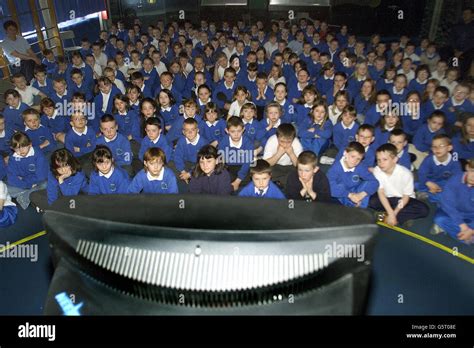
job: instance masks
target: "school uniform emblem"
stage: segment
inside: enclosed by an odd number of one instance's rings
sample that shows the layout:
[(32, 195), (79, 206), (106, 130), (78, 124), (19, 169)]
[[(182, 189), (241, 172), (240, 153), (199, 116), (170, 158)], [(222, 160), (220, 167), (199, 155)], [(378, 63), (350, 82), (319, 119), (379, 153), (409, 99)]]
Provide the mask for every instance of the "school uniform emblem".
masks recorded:
[(352, 177), (352, 181), (355, 182), (359, 182), (360, 180), (360, 176), (356, 174), (355, 173)]
[(161, 189), (166, 190), (168, 189), (167, 183), (165, 182), (161, 182)]
[(348, 142), (352, 142), (356, 140), (355, 139), (354, 136), (349, 136), (348, 138)]
[(117, 189), (116, 185), (113, 183), (112, 182), (109, 186), (111, 192), (115, 192)]
[(46, 137), (45, 136), (41, 136), (39, 137), (40, 143), (43, 143), (46, 139)]
[(444, 178), (448, 178), (452, 176), (452, 172), (448, 171), (444, 171), (442, 175)]
[(116, 151), (117, 156), (122, 156), (124, 152), (121, 148), (117, 148)]
[(220, 134), (221, 134), (219, 129), (216, 129), (214, 132), (214, 133), (216, 136), (220, 136)]
[(36, 170), (36, 165), (34, 163), (30, 163), (32, 164), (29, 164), (28, 169), (30, 172), (35, 172)]
[(255, 135), (255, 128), (251, 127), (253, 128), (249, 128), (249, 133), (253, 135), (254, 133)]
[(130, 123), (130, 117), (129, 116), (125, 116), (124, 118), (124, 122), (127, 124)]

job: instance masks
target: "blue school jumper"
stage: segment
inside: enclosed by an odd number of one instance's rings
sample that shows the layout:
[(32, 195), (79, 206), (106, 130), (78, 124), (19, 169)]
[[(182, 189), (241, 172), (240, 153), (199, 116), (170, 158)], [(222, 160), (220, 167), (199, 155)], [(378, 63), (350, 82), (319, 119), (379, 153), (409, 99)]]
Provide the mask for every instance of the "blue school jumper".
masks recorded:
[(374, 136), (375, 136), (374, 144), (376, 148), (384, 144), (388, 143), (391, 133), (391, 131), (395, 129), (396, 128), (393, 128), (389, 130), (385, 129), (381, 129), (380, 127), (376, 127), (375, 130)]
[(34, 184), (39, 184), (47, 179), (48, 171), (48, 163), (42, 152), (37, 148), (32, 147), (29, 152), (24, 158), (15, 153), (10, 157), (7, 168), (7, 177), (8, 185), (23, 189), (31, 189)]
[(237, 84), (235, 80), (231, 87), (227, 87), (224, 80), (220, 82), (219, 82), (214, 90), (212, 94), (212, 98), (215, 102), (219, 109), (223, 109), (224, 107), (225, 101), (218, 98), (218, 95), (222, 95), (222, 99), (224, 96), (226, 100), (229, 104), (232, 101), (234, 92), (237, 86)]
[(410, 155), (408, 151), (408, 146), (405, 146), (403, 150), (397, 154), (398, 158), (399, 158), (397, 164), (398, 164), (405, 167), (406, 168), (411, 171), (411, 159)]
[(52, 74), (57, 67), (57, 63), (54, 59), (52, 62), (47, 59), (48, 58), (44, 58), (41, 60), (41, 64), (46, 66), (46, 72), (48, 75)]
[(342, 121), (336, 124), (333, 129), (333, 142), (337, 149), (342, 149), (346, 147), (350, 142), (355, 141), (355, 136), (357, 133), (359, 127), (358, 123), (354, 121), (349, 127), (344, 126)]
[[(75, 157), (80, 157), (87, 154), (92, 152), (96, 146), (96, 137), (95, 133), (91, 128), (86, 126), (86, 127), (83, 133), (79, 134), (73, 128), (66, 133), (65, 142), (65, 146), (70, 152), (74, 154)], [(77, 147), (81, 150), (78, 152), (74, 152), (74, 147)]]
[(128, 193), (128, 188), (130, 181), (129, 177), (126, 171), (120, 167), (116, 166), (113, 166), (113, 171), (106, 176), (97, 171), (92, 171), (90, 176), (90, 180), (88, 192), (89, 195), (112, 194), (124, 194)]
[(258, 107), (262, 107), (263, 108), (269, 103), (273, 101), (274, 97), (274, 93), (272, 88), (268, 86), (266, 86), (264, 91), (265, 99), (261, 99), (257, 100), (256, 98), (258, 95), (258, 90), (254, 93), (256, 94), (252, 94), (254, 104)]
[(147, 72), (142, 68), (140, 72), (141, 72), (144, 78), (148, 78), (144, 81), (145, 84), (148, 88), (150, 92), (150, 95), (152, 95), (154, 89), (156, 84), (159, 79), (158, 73), (156, 69), (153, 66), (151, 70), (152, 71)]
[(306, 123), (311, 120), (311, 115), (310, 115), (312, 108), (313, 107), (307, 104), (302, 105), (300, 104), (296, 104), (296, 114), (294, 117), (294, 123), (297, 125), (298, 129), (305, 127)]
[(377, 91), (384, 90), (391, 91), (394, 85), (394, 81), (392, 80), (388, 80), (384, 78), (380, 78), (377, 82), (376, 85), (376, 89)]
[[(187, 93), (184, 91), (191, 91), (193, 86), (194, 86), (194, 80), (196, 72), (196, 71), (194, 68), (188, 75), (185, 82), (183, 94)], [(204, 68), (203, 74), (204, 73), (205, 74), (206, 84), (212, 83), (213, 79), (213, 78), (209, 72)], [(190, 96), (191, 95), (188, 95), (188, 99)]]
[(94, 73), (92, 67), (91, 67), (87, 64), (83, 62), (83, 64), (79, 67), (71, 65), (73, 64), (68, 65), (66, 72), (67, 77), (66, 81), (71, 82), (72, 82), (72, 78), (71, 74), (72, 70), (76, 68), (81, 70), (83, 77), (83, 84), (85, 84), (89, 89), (93, 89), (94, 85)]
[(420, 83), (416, 77), (415, 79), (411, 80), (408, 86), (408, 91), (416, 91), (421, 94), (422, 96), (426, 88), (428, 79), (427, 81), (426, 79), (424, 83)]
[(465, 98), (464, 102), (458, 105), (455, 105), (454, 99), (452, 96), (447, 102), (447, 107), (450, 112), (454, 114), (456, 120), (461, 120), (464, 113), (474, 113), (474, 107), (473, 103), (469, 100)]
[(34, 147), (40, 148), (39, 146), (47, 140), (49, 141), (49, 145), (39, 150), (41, 150), (44, 154), (49, 153), (55, 150), (57, 145), (52, 133), (50, 129), (40, 124), (39, 128), (34, 130), (29, 128), (30, 127), (25, 127), (25, 132), (31, 140)]
[[(415, 183), (415, 188), (420, 191), (429, 192), (425, 182), (432, 181), (442, 188), (444, 188), (448, 180), (452, 177), (461, 173), (462, 173), (462, 167), (459, 161), (453, 159), (453, 155), (449, 154), (448, 159), (444, 163), (440, 163), (433, 154), (424, 159), (418, 170), (418, 182)], [(440, 194), (432, 194), (430, 191), (429, 196), (430, 201), (435, 202), (439, 201)]]
[(116, 165), (119, 166), (130, 165), (133, 158), (133, 154), (131, 148), (130, 142), (123, 134), (117, 133), (115, 139), (111, 140), (106, 139), (103, 135), (97, 138), (96, 145), (104, 145), (108, 147), (111, 151)]
[[(333, 127), (332, 123), (329, 119), (321, 125), (315, 123), (308, 118), (308, 119), (304, 126), (299, 129), (299, 137), (304, 150), (314, 151), (313, 152), (318, 155), (324, 151), (329, 146), (330, 138), (332, 137)], [(311, 128), (314, 128), (314, 131), (310, 131)]]
[(52, 117), (49, 117), (45, 115), (41, 115), (41, 124), (46, 127), (50, 129), (53, 134), (62, 133), (66, 133), (71, 129), (70, 122), (70, 117), (61, 115), (58, 113)]
[(378, 71), (374, 65), (368, 67), (368, 71), (371, 78), (377, 82), (381, 79), (382, 79), (383, 74), (385, 73), (385, 69), (379, 70)]
[(231, 166), (241, 166), (237, 174), (238, 178), (243, 181), (246, 177), (249, 171), (251, 163), (253, 163), (254, 157), (254, 148), (253, 141), (246, 136), (242, 135), (240, 147), (237, 147), (231, 143), (230, 136), (225, 136), (220, 139), (218, 146), (219, 154), (221, 154), (225, 164)]
[(408, 91), (405, 87), (402, 91), (399, 92), (395, 90), (395, 87), (392, 87), (389, 91), (391, 96), (392, 104), (392, 105), (400, 107), (399, 108), (400, 111), (401, 109), (401, 103), (406, 101)]
[(67, 88), (62, 96), (60, 96), (55, 92), (51, 95), (50, 99), (51, 98), (56, 106), (57, 107), (67, 108), (69, 102), (71, 101), (72, 95), (71, 90), (70, 92)]
[(163, 127), (165, 127), (169, 125), (172, 125), (175, 121), (180, 115), (179, 110), (179, 108), (177, 104), (175, 104), (171, 106), (166, 108), (160, 108), (159, 111), (165, 123)]
[(247, 185), (239, 192), (238, 196), (243, 197), (255, 197), (259, 198), (278, 199), (286, 199), (285, 195), (281, 191), (276, 184), (274, 184), (271, 180), (266, 191), (261, 193), (259, 191), (255, 186), (253, 182), (252, 182)]
[(6, 129), (11, 129), (15, 131), (22, 131), (24, 128), (24, 123), (22, 115), (22, 112), (30, 108), (27, 104), (21, 102), (17, 108), (13, 108), (10, 106), (6, 106), (3, 111), (5, 121), (5, 125)]
[(176, 168), (179, 172), (185, 170), (185, 162), (197, 163), (197, 155), (200, 149), (206, 145), (210, 142), (202, 135), (198, 134), (198, 139), (192, 143), (184, 136), (179, 139), (173, 154), (173, 160), (175, 164)]
[(269, 123), (268, 119), (266, 118), (265, 118), (258, 122), (260, 122), (260, 127), (262, 136), (260, 140), (263, 147), (266, 143), (270, 137), (276, 134), (277, 130), (278, 127), (283, 123), (281, 119), (269, 130), (265, 129), (268, 127)]
[(221, 137), (225, 136), (226, 134), (225, 129), (226, 131), (226, 123), (224, 119), (218, 119), (212, 124), (207, 121), (204, 122), (205, 127), (204, 128), (204, 132), (203, 134), (206, 139), (211, 143), (216, 140), (219, 141)]
[[(180, 115), (174, 122), (166, 135), (170, 144), (174, 143), (177, 140), (183, 136), (182, 129), (183, 131), (183, 124), (185, 119), (185, 115)], [(202, 118), (197, 115), (196, 114), (193, 118), (198, 122), (198, 126), (200, 134), (204, 134), (204, 129), (205, 125), (203, 120), (202, 119)]]
[(6, 155), (11, 153), (11, 147), (10, 149), (11, 143), (11, 138), (14, 134), (13, 130), (5, 128), (5, 130), (1, 133), (0, 134), (0, 154)]
[[(177, 105), (180, 105), (182, 102), (182, 95), (180, 91), (178, 89), (175, 83), (174, 82), (171, 86), (171, 89), (169, 89), (175, 100)], [(155, 87), (155, 89), (153, 93), (153, 97), (156, 99), (163, 88), (159, 82)]]
[(51, 98), (52, 95), (56, 93), (55, 92), (53, 88), (53, 82), (50, 78), (46, 78), (45, 80), (45, 84), (44, 85), (40, 85), (38, 81), (36, 79), (32, 82), (32, 86), (36, 88), (46, 95)]
[(240, 75), (239, 80), (234, 81), (237, 82), (237, 85), (242, 85), (250, 92), (252, 96), (255, 95), (257, 89), (256, 82), (256, 78), (252, 81), (249, 79), (248, 74), (244, 74), (246, 75)]
[(474, 158), (474, 141), (470, 141), (468, 140), (466, 144), (462, 143), (461, 140), (461, 135), (459, 134), (455, 136), (454, 136), (452, 140), (453, 148), (453, 154), (455, 153), (459, 159), (466, 159)]
[(48, 204), (50, 205), (60, 197), (60, 195), (65, 196), (74, 196), (79, 194), (79, 192), (87, 192), (88, 187), (86, 178), (82, 171), (81, 171), (65, 179), (61, 185), (57, 178), (50, 172), (48, 173), (47, 194)]
[(141, 146), (139, 152), (139, 158), (142, 162), (145, 153), (149, 148), (154, 147), (162, 149), (164, 152), (166, 157), (166, 161), (169, 162), (172, 160), (172, 156), (173, 150), (168, 141), (166, 137), (161, 133), (158, 138), (153, 141), (147, 136), (145, 136), (141, 142)]
[(362, 80), (357, 79), (354, 77), (350, 78), (349, 78), (346, 85), (347, 85), (347, 89), (349, 90), (351, 95), (356, 95), (360, 93), (361, 92), (361, 88), (365, 80), (366, 79)]
[(318, 62), (315, 62), (311, 60), (308, 64), (307, 67), (309, 71), (310, 75), (311, 81), (315, 82), (318, 78), (322, 69), (322, 65)]
[(266, 133), (265, 126), (262, 122), (257, 121), (256, 119), (253, 119), (249, 122), (245, 122), (247, 121), (243, 120), (244, 126), (244, 135), (254, 142), (256, 141), (261, 142), (263, 139)]
[(379, 108), (378, 107), (375, 103), (375, 105), (370, 105), (365, 114), (365, 118), (364, 123), (367, 124), (374, 126), (380, 121), (383, 116), (381, 111), (377, 109)]
[(288, 91), (287, 98), (290, 102), (294, 103), (294, 101), (295, 99), (300, 100), (298, 99), (302, 98), (302, 92), (304, 88), (302, 89), (301, 90), (296, 79), (292, 80), (288, 80), (290, 81), (287, 83), (287, 89)]
[(178, 193), (178, 189), (176, 177), (172, 170), (166, 167), (164, 167), (159, 177), (155, 178), (150, 175), (143, 169), (139, 172), (136, 175), (129, 186), (128, 192), (135, 194), (141, 193), (162, 194), (174, 194)]
[(331, 196), (337, 199), (342, 204), (346, 206), (355, 206), (353, 202), (348, 197), (348, 193), (359, 193), (364, 191), (368, 194), (361, 202), (360, 207), (367, 208), (369, 202), (370, 196), (377, 192), (379, 184), (376, 178), (369, 172), (367, 167), (361, 164), (350, 170), (344, 169), (342, 164), (343, 160), (342, 158), (332, 165), (327, 174), (331, 191)]
[(447, 102), (443, 104), (441, 108), (436, 108), (433, 103), (432, 101), (428, 101), (424, 103), (421, 107), (423, 111), (423, 116), (426, 118), (422, 121), (426, 121), (429, 116), (435, 111), (437, 110), (441, 111), (445, 114), (446, 118), (446, 124), (450, 126), (454, 125), (455, 121), (456, 121), (455, 114), (449, 110)]
[(105, 111), (106, 112), (102, 111), (104, 100), (102, 93), (100, 92), (96, 95), (94, 99), (95, 109), (95, 119), (99, 121), (102, 116), (106, 114), (112, 114), (113, 105), (114, 105), (113, 101), (114, 97), (118, 94), (121, 94), (120, 90), (114, 85), (113, 85), (111, 89), (109, 97)]
[[(363, 160), (361, 161), (361, 165), (363, 165), (369, 168), (374, 167), (376, 163), (376, 148), (374, 144), (375, 143), (371, 143), (365, 150), (365, 154)], [(336, 156), (335, 161), (336, 161), (340, 160), (343, 156), (345, 149), (346, 148), (341, 148)]]
[(436, 213), (434, 219), (434, 223), (441, 227), (445, 231), (454, 239), (459, 240), (457, 235), (460, 231), (459, 224), (466, 223), (470, 228), (474, 228), (474, 187), (469, 187), (466, 182), (465, 173), (463, 172), (452, 176), (447, 182), (439, 199), (440, 208)]
[(84, 80), (80, 86), (79, 86), (75, 83), (72, 80), (68, 85), (68, 90), (71, 94), (71, 95), (78, 92), (82, 93), (85, 95), (86, 101), (91, 102), (94, 98), (92, 89)]
[(357, 114), (361, 114), (365, 115), (371, 105), (368, 100), (366, 100), (359, 92), (354, 98), (354, 107), (356, 108)]
[(128, 139), (129, 135), (133, 138), (130, 140), (134, 140), (140, 143), (142, 138), (141, 139), (140, 123), (139, 114), (134, 110), (130, 109), (126, 114), (117, 113), (113, 115), (117, 123), (118, 127), (118, 132), (123, 135)]
[(407, 134), (413, 137), (416, 132), (425, 122), (424, 120), (426, 119), (425, 114), (424, 116), (424, 112), (420, 107), (420, 111), (418, 116), (414, 118), (407, 112), (404, 114), (400, 114), (400, 118), (402, 122), (403, 127), (403, 131)]
[(429, 128), (428, 124), (425, 123), (417, 130), (413, 138), (413, 145), (420, 151), (425, 152), (429, 152), (431, 149), (432, 141), (434, 137), (435, 136), (439, 134), (445, 134), (445, 132), (443, 128), (435, 132), (432, 132)]

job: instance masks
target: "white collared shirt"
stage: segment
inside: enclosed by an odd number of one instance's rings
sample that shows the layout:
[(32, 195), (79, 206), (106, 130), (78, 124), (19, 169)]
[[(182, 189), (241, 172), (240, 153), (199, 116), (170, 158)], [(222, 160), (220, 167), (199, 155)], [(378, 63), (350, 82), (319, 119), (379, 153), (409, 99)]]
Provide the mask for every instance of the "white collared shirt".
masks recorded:
[(237, 144), (233, 142), (230, 136), (229, 137), (229, 142), (232, 148), (233, 147), (240, 149), (242, 147), (243, 141), (243, 137), (241, 137), (241, 138)]
[[(273, 128), (278, 128), (278, 127), (281, 123), (281, 119), (279, 119), (275, 125), (274, 124)], [(270, 123), (270, 122), (268, 118), (266, 120), (268, 126)]]
[(106, 143), (112, 142), (116, 140), (118, 136), (118, 132), (114, 137), (115, 138), (109, 139), (108, 138), (104, 136), (104, 139)]
[(248, 124), (252, 124), (254, 120), (253, 117), (250, 121), (246, 121), (246, 120), (242, 118), (244, 125)]
[(75, 133), (79, 136), (85, 135), (87, 134), (87, 130), (88, 130), (87, 126), (85, 126), (84, 131), (81, 133), (79, 133), (73, 126), (72, 129), (74, 133)]
[(396, 89), (395, 87), (396, 86), (392, 87), (393, 94), (398, 95), (403, 95), (403, 94), (405, 90), (406, 89), (402, 89), (399, 93)]
[(104, 112), (105, 113), (107, 108), (108, 102), (111, 95), (111, 91), (107, 94), (105, 94), (101, 92), (103, 99), (102, 112)]
[(171, 111), (171, 107), (170, 106), (165, 108), (162, 107), (161, 110), (162, 111), (170, 112)]
[(196, 137), (192, 142), (187, 139), (189, 138), (185, 138), (186, 140), (186, 144), (189, 144), (187, 145), (192, 144), (190, 145), (196, 146), (200, 139), (200, 137), (199, 132)]
[(345, 126), (343, 122), (341, 122), (341, 124), (344, 130), (350, 130), (354, 127), (355, 123), (355, 121), (353, 121), (349, 126)]
[(104, 174), (99, 171), (99, 176), (104, 177), (108, 179), (110, 179), (110, 178), (112, 175), (114, 171), (114, 166), (112, 166), (110, 171), (106, 174)]
[(20, 155), (15, 152), (13, 153), (13, 157), (18, 158), (27, 158), (31, 156), (34, 156), (35, 152), (33, 146), (31, 146), (29, 151), (28, 152), (24, 157)]
[(206, 121), (206, 124), (210, 127), (214, 126), (219, 122), (216, 120), (212, 123), (208, 121)]
[(343, 156), (339, 161), (342, 167), (343, 171), (347, 173), (348, 172), (354, 172), (356, 167), (351, 168), (347, 168), (344, 162), (345, 157)]
[(264, 196), (267, 192), (269, 188), (269, 187), (268, 185), (265, 189), (264, 188), (262, 192), (260, 195), (260, 191), (256, 186), (255, 189), (255, 194), (262, 196)]
[(164, 176), (164, 167), (163, 167), (160, 172), (158, 176), (157, 177), (153, 176), (147, 171), (147, 179), (150, 181), (162, 181)]
[(451, 153), (448, 153), (447, 159), (443, 162), (441, 162), (437, 159), (435, 155), (433, 155), (433, 158), (434, 162), (437, 166), (441, 165), (446, 166), (451, 162), (452, 158), (452, 157)]

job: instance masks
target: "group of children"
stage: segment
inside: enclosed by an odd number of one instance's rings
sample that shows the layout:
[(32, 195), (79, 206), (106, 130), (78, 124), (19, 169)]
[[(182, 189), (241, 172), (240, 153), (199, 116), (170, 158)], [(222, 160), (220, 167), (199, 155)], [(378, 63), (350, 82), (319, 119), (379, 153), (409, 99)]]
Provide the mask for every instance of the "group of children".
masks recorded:
[[(273, 23), (267, 36), (260, 21), (248, 29), (240, 22), (232, 28), (226, 22), (219, 31), (212, 22), (202, 21), (199, 29), (189, 23), (151, 26), (145, 34), (139, 23), (126, 32), (121, 22), (100, 33), (100, 40), (91, 45), (87, 39), (82, 40), (82, 49), (72, 54), (69, 61), (46, 50), (42, 65), (35, 67), (34, 80), (29, 84), (20, 73), (12, 77), (13, 88), (5, 92), (6, 106), (0, 118), (0, 149), (5, 160), (0, 162), (0, 175), (8, 182), (0, 187), (0, 198), (3, 202), (2, 226), (15, 222), (17, 211), (11, 195), (22, 208), (28, 207), (30, 192), (46, 189), (48, 203), (53, 204), (60, 196), (145, 193), (172, 194), (185, 192), (328, 202), (386, 212), (382, 218), (390, 225), (404, 224), (429, 215), (428, 201), (437, 206), (433, 233), (445, 232), (466, 243), (474, 241), (474, 202), (471, 198), (474, 172), (474, 92), (469, 82), (458, 82), (457, 69), (438, 57), (435, 44), (423, 39), (418, 47), (403, 36), (387, 45), (375, 34), (368, 43), (359, 40), (343, 26), (337, 34), (329, 32), (323, 22), (302, 20), (290, 28), (282, 21)], [(325, 174), (320, 163), (331, 166)], [(456, 196), (466, 198), (465, 204), (460, 203)]]

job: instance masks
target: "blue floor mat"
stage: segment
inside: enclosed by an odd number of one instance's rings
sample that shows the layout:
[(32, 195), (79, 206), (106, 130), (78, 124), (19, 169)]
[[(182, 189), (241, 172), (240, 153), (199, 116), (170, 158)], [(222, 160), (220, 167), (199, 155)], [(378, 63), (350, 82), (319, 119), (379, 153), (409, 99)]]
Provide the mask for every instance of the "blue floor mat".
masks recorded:
[[(422, 241), (381, 226), (374, 253), (373, 272), (367, 310), (368, 315), (474, 315), (474, 265)], [(42, 236), (29, 242), (30, 245), (38, 245), (38, 258), (35, 263), (27, 259), (16, 259), (0, 258), (0, 315), (41, 315), (53, 269), (51, 263), (47, 236)], [(12, 227), (0, 230), (0, 244), (5, 245), (7, 241), (12, 243), (43, 230), (41, 216), (31, 207), (24, 211), (19, 212), (18, 222)], [(433, 236), (429, 234), (433, 214), (429, 218), (417, 221), (410, 230), (451, 248), (457, 247), (459, 252), (474, 259), (474, 247), (461, 244), (444, 235)]]

